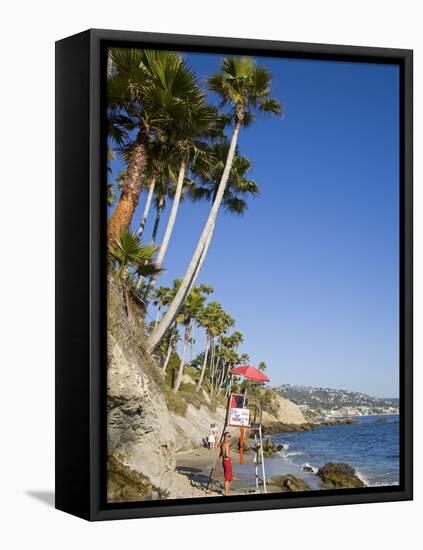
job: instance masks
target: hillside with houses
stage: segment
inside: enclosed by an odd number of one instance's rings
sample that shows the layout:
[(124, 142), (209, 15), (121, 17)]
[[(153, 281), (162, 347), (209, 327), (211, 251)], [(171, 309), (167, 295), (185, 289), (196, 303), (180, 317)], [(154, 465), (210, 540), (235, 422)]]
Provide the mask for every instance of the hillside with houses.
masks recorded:
[(285, 384), (278, 388), (279, 394), (298, 405), (306, 416), (310, 417), (355, 416), (379, 415), (388, 414), (399, 414), (399, 400), (395, 398), (380, 398), (349, 390)]

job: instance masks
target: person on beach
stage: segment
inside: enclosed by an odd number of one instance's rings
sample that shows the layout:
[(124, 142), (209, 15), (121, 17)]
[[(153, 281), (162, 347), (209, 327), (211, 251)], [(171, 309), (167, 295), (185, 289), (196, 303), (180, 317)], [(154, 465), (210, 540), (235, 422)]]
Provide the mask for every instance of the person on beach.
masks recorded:
[(208, 442), (210, 451), (211, 450), (215, 450), (216, 448), (216, 438), (215, 433), (213, 429), (213, 424), (211, 424), (208, 436)]
[(215, 423), (214, 423), (212, 424), (211, 425), (211, 431), (213, 432), (215, 439), (216, 445), (218, 440), (219, 431)]
[(222, 458), (222, 464), (224, 472), (224, 492), (225, 496), (229, 496), (230, 490), (230, 486), (232, 479), (232, 464), (230, 454), (230, 434), (226, 431), (220, 448), (220, 454)]

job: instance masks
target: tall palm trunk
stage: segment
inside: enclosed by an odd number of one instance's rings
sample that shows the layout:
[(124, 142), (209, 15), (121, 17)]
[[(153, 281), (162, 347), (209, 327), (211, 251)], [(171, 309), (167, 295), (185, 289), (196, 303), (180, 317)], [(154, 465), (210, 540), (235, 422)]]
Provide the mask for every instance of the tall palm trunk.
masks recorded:
[(155, 187), (156, 179), (155, 175), (151, 181), (144, 210), (137, 232), (137, 236), (140, 237), (143, 233), (148, 216), (151, 205)]
[(220, 355), (221, 341), (221, 337), (219, 337), (219, 341), (215, 355), (214, 378), (214, 389), (216, 390), (218, 386), (219, 382), (219, 366), (221, 357)]
[(219, 384), (219, 369), (218, 371), (220, 360), (221, 359), (216, 353), (215, 365), (214, 369), (215, 373), (214, 376), (213, 391), (214, 393), (217, 389)]
[(185, 160), (181, 162), (175, 194), (173, 201), (171, 210), (162, 243), (161, 243), (155, 264), (159, 267), (162, 265), (169, 243), (174, 227), (181, 198), (186, 169), (186, 162)]
[[(174, 227), (182, 193), (182, 191), (186, 169), (186, 162), (185, 160), (181, 162), (175, 194), (172, 204), (172, 206), (162, 243), (159, 250), (155, 263), (158, 268), (162, 266), (164, 257), (166, 253)], [(151, 276), (146, 292), (146, 296), (155, 285), (157, 274)]]
[[(154, 245), (157, 239), (157, 235), (165, 200), (163, 196), (161, 196), (158, 203), (157, 207), (156, 216), (152, 233), (152, 244)], [(144, 279), (141, 275), (138, 279), (137, 285), (136, 287), (138, 290), (141, 289)], [(150, 285), (147, 283), (143, 294), (144, 299), (146, 299), (149, 293), (150, 289)], [(156, 329), (157, 325), (156, 323), (155, 327)]]
[(147, 134), (143, 131), (139, 131), (128, 163), (125, 181), (121, 195), (113, 213), (109, 219), (107, 229), (109, 242), (113, 242), (116, 238), (123, 230), (128, 229), (139, 200), (145, 174), (147, 161)]
[(200, 377), (197, 383), (195, 390), (197, 394), (200, 390), (203, 382), (206, 369), (208, 355), (210, 347), (210, 337), (207, 333), (207, 339), (202, 368), (201, 371)]
[(226, 379), (226, 374), (225, 376), (226, 370), (226, 365), (227, 361), (225, 360), (224, 359), (222, 367), (222, 371), (219, 386), (218, 390), (218, 394), (219, 396), (223, 388), (222, 387), (222, 386)]
[(177, 329), (175, 325), (175, 328), (170, 338), (169, 344), (166, 357), (162, 369), (162, 375), (164, 378), (166, 371), (166, 370), (170, 360), (172, 352), (173, 352), (174, 348), (175, 341)]
[(221, 376), (220, 375), (219, 388), (223, 383), (225, 378), (226, 362), (224, 361), (222, 365)]
[(175, 381), (173, 389), (173, 393), (177, 393), (181, 384), (183, 375), (185, 358), (186, 354), (187, 347), (190, 334), (191, 324), (191, 320), (187, 326), (186, 326), (185, 330), (183, 346), (180, 363), (176, 380)]
[(192, 258), (176, 295), (155, 331), (151, 335), (147, 343), (147, 349), (150, 353), (155, 349), (168, 328), (175, 318), (182, 304), (190, 285), (202, 253), (205, 247), (210, 234), (213, 230), (222, 201), (232, 166), (239, 132), (241, 124), (239, 118), (235, 125), (224, 170), (214, 202)]
[(190, 348), (189, 363), (191, 366), (192, 362), (193, 348), (193, 338), (191, 335), (190, 340)]
[(214, 376), (215, 354), (216, 344), (215, 338), (213, 335), (212, 342), (212, 348), (210, 362), (210, 392), (211, 396), (213, 394)]
[(154, 326), (154, 330), (157, 326), (159, 321), (159, 318), (161, 310), (161, 306), (159, 306), (157, 312)]
[(158, 229), (164, 205), (164, 197), (160, 197), (159, 202), (157, 207), (157, 211), (154, 225), (152, 235), (152, 240), (153, 244), (156, 242)]
[(207, 255), (210, 244), (213, 236), (215, 225), (214, 224), (210, 232), (207, 240), (202, 252), (196, 268), (194, 272), (189, 286), (185, 295), (184, 300), (190, 293), (198, 277), (204, 262)]

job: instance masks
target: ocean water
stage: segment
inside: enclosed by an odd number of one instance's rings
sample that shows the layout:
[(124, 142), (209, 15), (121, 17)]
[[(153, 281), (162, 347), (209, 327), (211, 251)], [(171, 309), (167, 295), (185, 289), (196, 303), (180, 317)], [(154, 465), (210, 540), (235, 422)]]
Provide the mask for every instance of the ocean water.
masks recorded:
[[(266, 461), (266, 470), (269, 466), (273, 473), (278, 471), (278, 461), (288, 462), (299, 468), (306, 463), (318, 468), (328, 461), (346, 463), (354, 467), (361, 478), (368, 486), (397, 485), (399, 481), (399, 415), (355, 417), (358, 423), (349, 425), (326, 426), (307, 432), (292, 432), (279, 434), (272, 436), (274, 442), (285, 446), (279, 457)], [(382, 418), (384, 422), (378, 422)]]

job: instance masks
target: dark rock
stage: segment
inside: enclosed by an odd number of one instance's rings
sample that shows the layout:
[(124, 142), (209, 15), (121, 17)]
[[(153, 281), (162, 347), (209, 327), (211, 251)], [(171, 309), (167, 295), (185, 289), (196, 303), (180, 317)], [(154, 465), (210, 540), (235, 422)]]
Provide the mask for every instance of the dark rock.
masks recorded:
[[(234, 437), (232, 438), (231, 439), (230, 448), (236, 450), (240, 450), (240, 438), (238, 437)], [(250, 451), (251, 447), (251, 445), (246, 442), (245, 438), (244, 437), (243, 451), (245, 452)]]
[(263, 426), (263, 433), (267, 435), (281, 433), (297, 431), (309, 431), (319, 426), (319, 424), (312, 423), (308, 422), (301, 424), (286, 424), (282, 422), (277, 422)]
[(278, 452), (282, 450), (283, 450), (283, 445), (276, 445), (271, 439), (267, 438), (263, 440), (263, 453), (265, 457), (272, 457)]
[(276, 486), (280, 488), (281, 492), (293, 492), (308, 491), (312, 490), (311, 488), (305, 480), (296, 476), (292, 474), (287, 474), (289, 475), (275, 477), (268, 480), (267, 484)]
[(317, 473), (317, 468), (314, 467), (307, 463), (303, 465), (301, 467), (304, 472), (313, 473)]
[(320, 425), (323, 426), (346, 425), (355, 424), (359, 423), (357, 422), (359, 421), (353, 418), (329, 418), (331, 419), (326, 419), (320, 422)]
[(319, 476), (323, 483), (324, 488), (330, 489), (347, 488), (361, 488), (366, 486), (358, 477), (354, 468), (353, 468), (347, 464), (327, 462), (318, 470), (317, 475)]
[(141, 473), (123, 466), (112, 457), (109, 457), (107, 468), (108, 476), (108, 497), (115, 502), (124, 502), (144, 500), (159, 500), (167, 497), (167, 493), (162, 491), (150, 483), (148, 478)]

